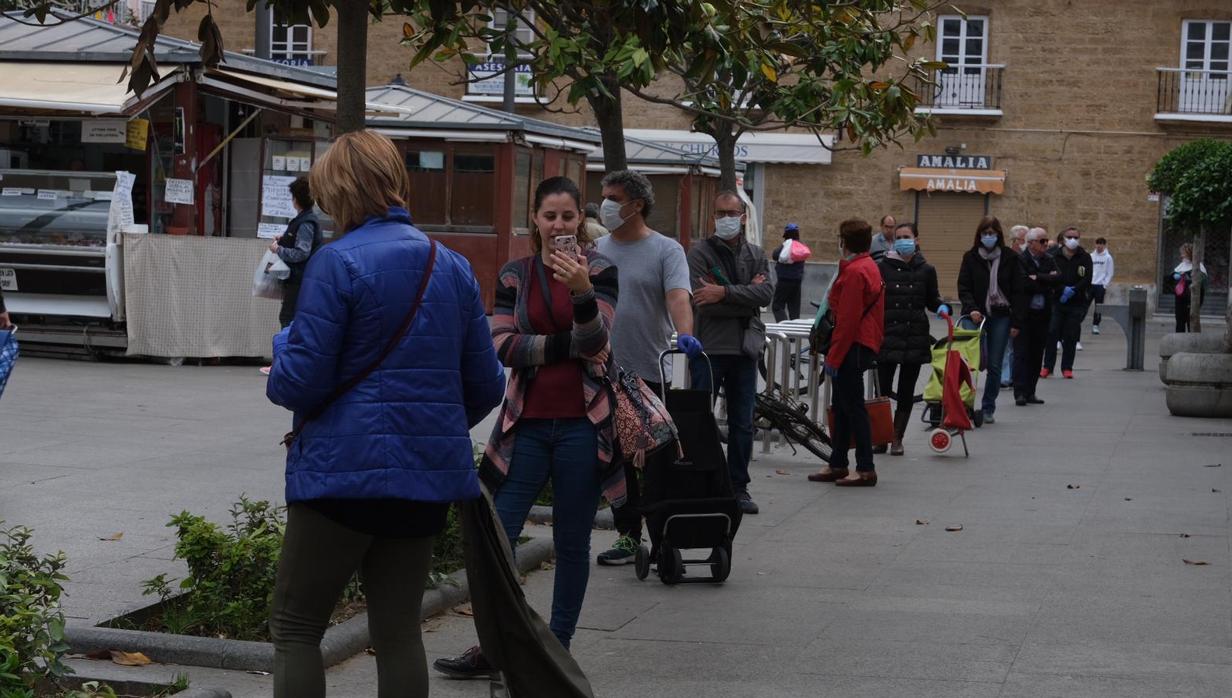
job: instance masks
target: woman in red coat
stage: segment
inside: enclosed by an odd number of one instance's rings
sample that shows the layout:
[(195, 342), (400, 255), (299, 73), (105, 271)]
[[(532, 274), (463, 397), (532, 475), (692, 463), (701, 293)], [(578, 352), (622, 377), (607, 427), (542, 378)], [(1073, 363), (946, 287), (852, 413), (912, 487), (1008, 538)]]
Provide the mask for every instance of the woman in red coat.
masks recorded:
[[(864, 403), (863, 374), (872, 367), (881, 347), (884, 331), (884, 286), (880, 272), (869, 254), (872, 237), (870, 225), (864, 220), (852, 219), (840, 224), (840, 236), (843, 258), (839, 265), (839, 272), (828, 297), (829, 307), (834, 317), (834, 328), (829, 349), (825, 356), (824, 371), (831, 378), (834, 425), (832, 437), (833, 449), (829, 467), (808, 477), (811, 481), (832, 482), (840, 486), (874, 487), (877, 481), (873, 460), (871, 426)], [(856, 474), (849, 477), (848, 445), (854, 437), (856, 453)]]

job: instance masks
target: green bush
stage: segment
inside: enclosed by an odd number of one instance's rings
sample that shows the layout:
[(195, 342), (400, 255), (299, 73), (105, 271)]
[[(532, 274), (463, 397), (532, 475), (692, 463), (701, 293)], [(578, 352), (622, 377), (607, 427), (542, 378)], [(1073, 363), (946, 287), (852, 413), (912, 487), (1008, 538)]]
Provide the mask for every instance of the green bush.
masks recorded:
[[(231, 509), (232, 523), (225, 528), (186, 511), (174, 516), (168, 525), (177, 530), (176, 558), (186, 561), (189, 573), (179, 584), (161, 574), (144, 582), (144, 594), (158, 596), (162, 603), (161, 614), (153, 619), (152, 629), (170, 633), (215, 636), (247, 640), (268, 640), (274, 588), (285, 525), (285, 507), (277, 507), (266, 501), (254, 501), (243, 496)], [(433, 588), (449, 574), (464, 567), (461, 529), (455, 507), (450, 507), (446, 529), (434, 541), (434, 561), (428, 584)], [(357, 576), (345, 588), (339, 603), (344, 606), (363, 599), (362, 584)]]
[(67, 578), (63, 573), (66, 562), (63, 552), (39, 557), (30, 544), (31, 530), (23, 526), (6, 529), (0, 528), (0, 698), (26, 698), (34, 695), (34, 686), (42, 680), (55, 680), (71, 672), (62, 662), (64, 653), (69, 649), (64, 640), (65, 620), (59, 604)]
[(176, 528), (177, 540), (174, 556), (185, 561), (189, 572), (179, 585), (187, 594), (173, 598), (176, 593), (166, 575), (159, 575), (145, 582), (145, 593), (159, 596), (163, 602), (162, 629), (172, 633), (217, 636), (246, 640), (266, 640), (274, 586), (285, 524), (285, 510), (266, 501), (254, 501), (243, 496), (230, 510), (232, 521), (225, 529), (201, 516), (184, 511), (172, 518), (168, 526)]

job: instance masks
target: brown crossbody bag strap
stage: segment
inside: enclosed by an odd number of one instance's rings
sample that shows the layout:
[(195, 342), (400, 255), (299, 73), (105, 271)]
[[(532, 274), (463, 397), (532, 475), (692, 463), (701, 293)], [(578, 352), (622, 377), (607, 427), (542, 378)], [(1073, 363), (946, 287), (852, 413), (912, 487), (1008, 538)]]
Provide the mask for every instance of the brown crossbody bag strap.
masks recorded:
[(385, 347), (380, 356), (365, 368), (333, 391), (329, 397), (305, 416), (297, 428), (285, 435), (281, 443), (289, 449), (307, 424), (321, 416), (333, 402), (359, 384), (380, 367), (408, 332), (421, 305), (431, 278), (437, 253), (437, 243), (430, 240), (430, 249), (426, 266), (413, 302), (401, 325)]

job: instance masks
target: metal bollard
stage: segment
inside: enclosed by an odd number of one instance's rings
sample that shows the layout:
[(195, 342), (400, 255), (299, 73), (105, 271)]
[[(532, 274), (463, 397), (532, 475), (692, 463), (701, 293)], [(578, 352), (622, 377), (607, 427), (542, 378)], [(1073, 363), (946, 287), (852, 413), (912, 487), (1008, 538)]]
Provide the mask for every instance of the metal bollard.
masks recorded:
[[(770, 394), (773, 390), (774, 374), (778, 352), (778, 342), (771, 339), (767, 336), (768, 341), (765, 355), (767, 371), (766, 370), (767, 377), (765, 390), (766, 394)], [(768, 428), (763, 430), (762, 437), (762, 453), (767, 455), (770, 451), (771, 437), (771, 430)]]
[(1128, 311), (1129, 321), (1128, 325), (1126, 370), (1144, 370), (1144, 356), (1146, 327), (1147, 291), (1143, 286), (1137, 285), (1130, 289), (1129, 294)]

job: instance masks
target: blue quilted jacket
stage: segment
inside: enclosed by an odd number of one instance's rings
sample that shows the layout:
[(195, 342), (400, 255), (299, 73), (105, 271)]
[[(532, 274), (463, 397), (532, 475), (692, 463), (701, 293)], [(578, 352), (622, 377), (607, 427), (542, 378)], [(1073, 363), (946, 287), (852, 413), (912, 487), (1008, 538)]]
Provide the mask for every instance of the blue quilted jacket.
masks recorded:
[[(469, 431), (502, 401), (505, 378), (495, 352), (478, 285), (465, 258), (439, 245), (434, 270), (415, 322), (400, 343), (378, 369), (331, 404), (320, 417), (307, 423), (287, 454), (286, 502), (325, 498), (393, 498), (444, 503), (480, 496)], [(375, 361), (403, 321), (415, 297), (429, 253), (429, 238), (413, 226), (406, 210), (392, 208), (384, 219), (373, 218), (322, 248), (310, 260), (303, 279), (294, 324), (274, 338), (274, 360), (266, 391), (270, 401), (293, 410), (296, 427), (338, 387)]]

